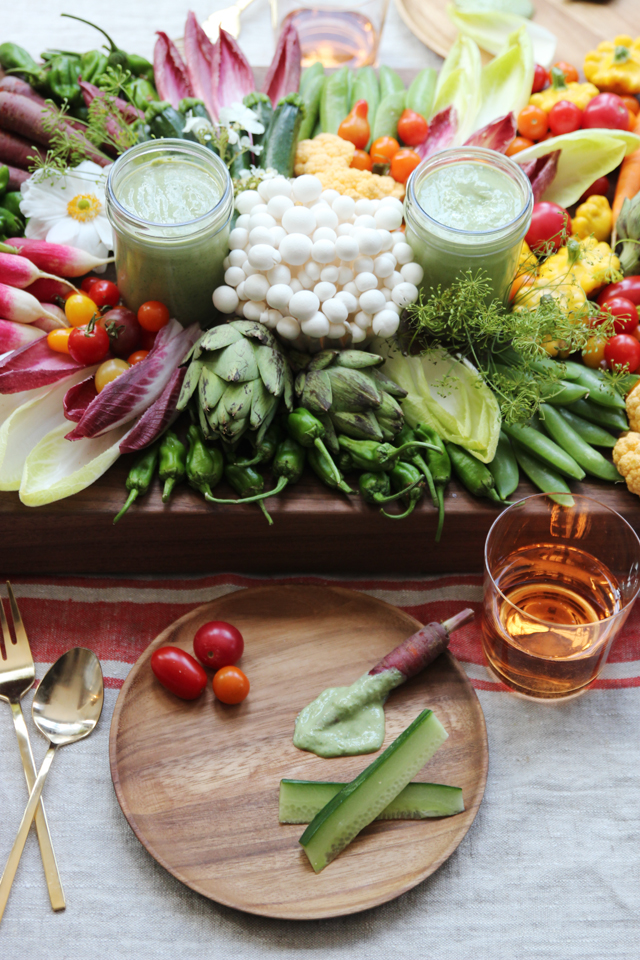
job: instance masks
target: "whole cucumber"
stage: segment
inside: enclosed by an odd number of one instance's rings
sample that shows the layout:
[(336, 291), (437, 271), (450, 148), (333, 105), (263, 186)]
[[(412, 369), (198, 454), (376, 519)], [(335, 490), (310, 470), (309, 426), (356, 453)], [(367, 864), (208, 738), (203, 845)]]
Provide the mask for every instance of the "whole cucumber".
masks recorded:
[(298, 93), (290, 93), (278, 102), (260, 156), (260, 164), (263, 169), (274, 168), (282, 175), (286, 177), (292, 177), (294, 172), (296, 149), (300, 129), (304, 116), (305, 109), (303, 100)]

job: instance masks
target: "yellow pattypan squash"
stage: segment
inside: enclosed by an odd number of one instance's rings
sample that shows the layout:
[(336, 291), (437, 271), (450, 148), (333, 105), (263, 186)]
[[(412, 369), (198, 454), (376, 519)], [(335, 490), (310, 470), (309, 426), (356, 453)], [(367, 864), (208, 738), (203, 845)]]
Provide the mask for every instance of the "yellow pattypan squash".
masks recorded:
[(605, 196), (595, 195), (590, 197), (578, 207), (572, 221), (572, 228), (575, 235), (583, 240), (592, 235), (598, 241), (605, 241), (610, 239), (613, 223), (613, 215), (609, 202)]
[(629, 36), (621, 35), (615, 37), (613, 41), (602, 41), (596, 49), (587, 53), (584, 63), (584, 72), (587, 80), (596, 85), (600, 90), (621, 95), (634, 95), (640, 93), (640, 36), (634, 40)]

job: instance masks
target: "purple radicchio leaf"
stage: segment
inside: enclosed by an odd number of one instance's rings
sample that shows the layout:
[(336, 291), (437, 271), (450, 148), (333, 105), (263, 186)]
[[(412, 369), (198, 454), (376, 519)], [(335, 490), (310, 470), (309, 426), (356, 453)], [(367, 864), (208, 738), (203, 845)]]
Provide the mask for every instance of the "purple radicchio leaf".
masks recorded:
[(95, 385), (95, 379), (93, 375), (69, 388), (63, 399), (63, 406), (65, 418), (74, 422), (79, 422), (82, 418), (89, 404), (95, 399), (98, 394)]
[(511, 112), (492, 121), (472, 134), (465, 142), (465, 146), (483, 147), (504, 154), (509, 145), (516, 135), (517, 127), (515, 115)]
[(164, 32), (157, 31), (158, 40), (156, 42), (154, 50), (154, 75), (156, 88), (161, 99), (170, 102), (173, 107), (177, 109), (181, 100), (194, 94), (185, 65), (176, 46)]
[(85, 365), (78, 363), (68, 355), (52, 351), (45, 336), (16, 349), (0, 360), (0, 394), (9, 394), (36, 389), (59, 381), (84, 368)]
[(153, 404), (149, 406), (133, 428), (122, 441), (119, 448), (121, 453), (133, 452), (142, 449), (150, 444), (159, 436), (177, 419), (179, 412), (176, 407), (187, 370), (187, 366), (181, 366), (174, 370), (163, 392)]
[(193, 11), (189, 11), (185, 28), (184, 45), (186, 68), (188, 76), (196, 97), (202, 99), (212, 119), (216, 117), (213, 93), (213, 68), (215, 51), (214, 46), (198, 21)]
[[(560, 154), (561, 150), (557, 150), (543, 156), (527, 162), (520, 163), (522, 170), (529, 179), (531, 183), (534, 200), (537, 203), (543, 198), (544, 194), (555, 178)], [(517, 155), (514, 159), (518, 162)]]
[(419, 155), (423, 159), (449, 147), (453, 140), (457, 131), (457, 112), (453, 106), (448, 106), (435, 115), (430, 121), (428, 134), (424, 142), (414, 148)]
[(278, 101), (288, 94), (294, 92), (298, 92), (301, 72), (301, 52), (298, 34), (294, 26), (290, 22), (285, 29), (281, 32), (273, 59), (269, 67), (262, 86), (262, 92), (270, 97), (274, 109)]
[(253, 72), (245, 56), (234, 38), (223, 29), (220, 29), (219, 38), (214, 47), (212, 71), (212, 98), (214, 110), (214, 115), (212, 119), (217, 120), (221, 108), (230, 106), (235, 103), (242, 103), (245, 96), (254, 91), (255, 83)]

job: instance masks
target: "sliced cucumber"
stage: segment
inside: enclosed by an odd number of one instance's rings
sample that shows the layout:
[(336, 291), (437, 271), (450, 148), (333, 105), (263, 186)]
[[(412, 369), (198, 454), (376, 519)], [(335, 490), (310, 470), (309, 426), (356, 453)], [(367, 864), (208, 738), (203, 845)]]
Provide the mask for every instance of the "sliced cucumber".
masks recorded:
[(328, 865), (355, 837), (363, 828), (373, 821), (404, 788), (431, 757), (449, 735), (431, 710), (424, 710), (396, 740), (354, 780), (343, 787), (318, 813), (302, 835), (300, 841), (314, 870), (318, 872)]
[[(380, 820), (393, 820), (398, 819), (417, 820), (457, 814), (465, 809), (461, 788), (438, 784), (412, 782), (408, 784), (383, 810), (375, 819)], [(301, 824), (309, 823), (320, 811), (345, 785), (344, 783), (283, 779), (280, 783), (279, 806), (279, 819), (280, 823)]]

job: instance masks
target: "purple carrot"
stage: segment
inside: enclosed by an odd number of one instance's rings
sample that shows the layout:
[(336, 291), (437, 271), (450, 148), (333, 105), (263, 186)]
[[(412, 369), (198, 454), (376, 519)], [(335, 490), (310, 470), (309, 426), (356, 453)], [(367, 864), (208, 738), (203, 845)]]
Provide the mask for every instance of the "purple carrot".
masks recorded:
[(68, 282), (62, 279), (56, 278), (49, 279), (44, 275), (28, 286), (26, 290), (34, 296), (41, 302), (53, 302), (59, 297), (65, 298), (69, 294)]
[(186, 97), (194, 96), (194, 92), (184, 63), (176, 46), (164, 32), (157, 31), (158, 40), (156, 42), (154, 50), (154, 74), (156, 88), (162, 100), (169, 101), (173, 107), (177, 109), (180, 101)]
[(429, 131), (426, 140), (414, 148), (419, 155), (423, 159), (450, 146), (456, 134), (458, 124), (456, 108), (452, 106), (448, 106), (433, 117), (429, 124)]
[(507, 148), (517, 134), (516, 116), (511, 112), (492, 121), (472, 134), (465, 142), (465, 146), (485, 147), (504, 154)]
[(273, 59), (269, 67), (262, 86), (262, 92), (267, 94), (270, 98), (274, 108), (279, 100), (291, 92), (298, 92), (301, 72), (301, 52), (298, 34), (294, 26), (290, 22), (285, 29), (281, 32)]
[(440, 654), (447, 647), (451, 633), (474, 618), (474, 611), (468, 608), (443, 622), (433, 622), (424, 626), (387, 655), (369, 671), (369, 675), (375, 675), (396, 668), (406, 680), (418, 674)]
[(110, 164), (111, 160), (98, 151), (82, 132), (74, 128), (68, 120), (55, 109), (48, 105), (43, 106), (34, 100), (14, 93), (0, 92), (0, 127), (46, 147), (50, 146), (53, 136), (53, 132), (45, 121), (53, 117), (65, 128), (73, 144), (83, 151), (90, 159), (102, 166)]
[(202, 28), (193, 12), (189, 10), (186, 23), (184, 38), (184, 45), (186, 68), (190, 82), (196, 96), (202, 99), (211, 117), (215, 119), (213, 92), (213, 79), (214, 46)]
[(13, 253), (0, 253), (0, 283), (23, 289), (41, 278), (52, 280), (65, 284), (66, 292), (69, 288), (75, 289), (73, 284), (68, 281), (62, 281), (58, 278), (39, 270), (37, 266), (26, 257)]
[(64, 397), (63, 406), (65, 418), (74, 422), (80, 422), (88, 406), (98, 395), (95, 385), (95, 377), (91, 376), (69, 388)]
[(37, 156), (41, 159), (44, 159), (44, 152), (36, 146), (31, 144), (29, 140), (4, 130), (0, 130), (0, 163), (13, 165), (26, 170), (33, 162), (33, 158)]
[(170, 321), (158, 334), (152, 349), (144, 361), (131, 367), (119, 377), (108, 384), (88, 407), (76, 428), (65, 437), (70, 440), (95, 437), (124, 424), (141, 415), (162, 393), (176, 368), (180, 364), (200, 333), (197, 323), (184, 330), (176, 319)]
[(42, 317), (51, 317), (55, 318), (55, 314), (49, 311), (34, 297), (25, 291), (0, 282), (0, 317), (23, 323), (30, 323)]
[(0, 353), (5, 353), (9, 351), (13, 351), (36, 340), (45, 336), (44, 332), (30, 325), (18, 323), (11, 321), (0, 319)]
[(45, 99), (32, 88), (30, 84), (13, 75), (8, 75), (0, 78), (0, 91), (21, 95), (33, 100), (42, 105), (45, 105)]
[(539, 202), (542, 198), (544, 194), (555, 178), (560, 154), (561, 150), (557, 150), (543, 156), (530, 161), (520, 163), (521, 168), (530, 181), (535, 202)]
[(212, 99), (215, 113), (214, 120), (218, 117), (221, 108), (230, 106), (235, 103), (242, 103), (244, 97), (255, 90), (255, 82), (252, 70), (245, 56), (234, 38), (223, 29), (220, 29), (219, 37), (214, 47), (214, 53), (212, 71)]
[(110, 97), (93, 84), (79, 80), (79, 85), (81, 89), (85, 105), (88, 108), (95, 99), (108, 100), (117, 108), (126, 122), (131, 124), (138, 120), (144, 120), (144, 112), (140, 110), (130, 103), (119, 97)]
[(7, 240), (6, 245), (11, 246), (18, 250), (41, 270), (58, 277), (76, 277), (83, 276), (98, 266), (113, 262), (113, 258), (98, 259), (81, 249), (65, 245), (50, 243), (48, 241), (14, 237)]
[(119, 449), (121, 453), (133, 452), (142, 449), (150, 444), (158, 437), (177, 419), (179, 412), (176, 407), (186, 373), (186, 366), (182, 366), (175, 369), (163, 392), (153, 404), (149, 406), (132, 429), (121, 442)]
[(10, 394), (39, 388), (57, 382), (82, 369), (84, 365), (77, 363), (69, 355), (52, 351), (48, 344), (47, 339), (43, 337), (14, 351), (0, 361), (0, 394)]
[(20, 190), (21, 185), (28, 180), (30, 175), (29, 172), (21, 168), (6, 164), (9, 171), (9, 179), (7, 187), (8, 191), (16, 191)]

